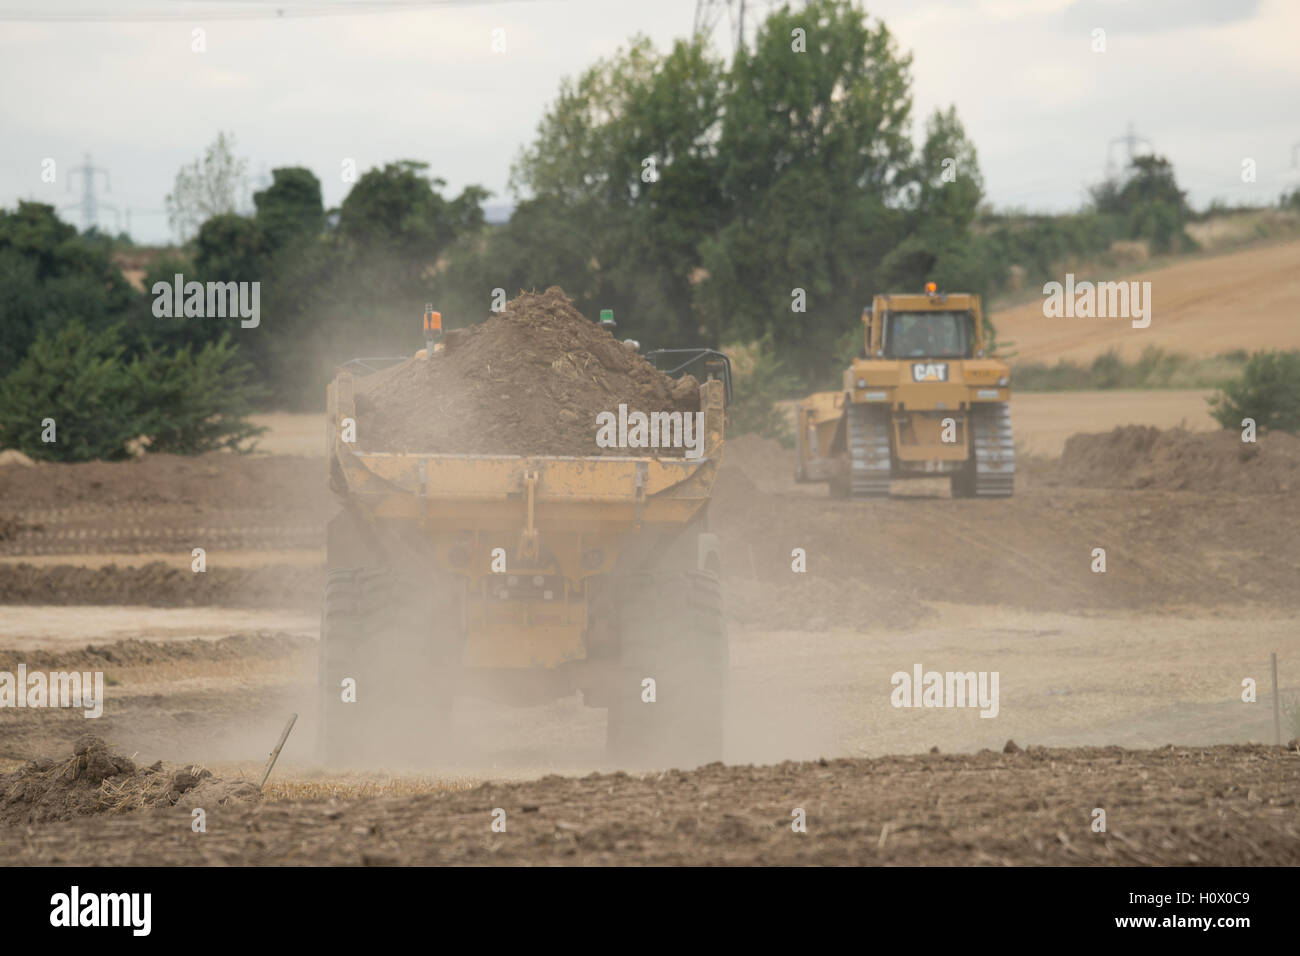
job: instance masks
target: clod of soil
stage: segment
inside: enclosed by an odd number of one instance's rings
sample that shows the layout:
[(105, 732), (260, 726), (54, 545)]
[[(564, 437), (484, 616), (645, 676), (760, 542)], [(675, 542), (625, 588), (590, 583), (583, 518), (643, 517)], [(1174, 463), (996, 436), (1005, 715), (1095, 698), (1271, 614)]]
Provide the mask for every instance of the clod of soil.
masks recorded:
[(77, 739), (72, 756), (58, 760), (47, 758), (36, 759), (14, 773), (0, 776), (0, 826), (22, 825), (106, 813), (122, 813), (147, 807), (198, 806), (206, 808), (255, 801), (261, 797), (257, 788), (248, 782), (219, 780), (207, 770), (190, 766), (167, 772), (161, 762), (140, 769), (126, 756), (112, 752), (103, 740), (89, 733)]
[(357, 444), (362, 450), (413, 453), (591, 456), (605, 454), (683, 454), (679, 449), (603, 449), (596, 444), (596, 415), (627, 405), (628, 412), (693, 412), (699, 410), (698, 382), (689, 375), (676, 380), (654, 368), (645, 358), (581, 315), (557, 286), (540, 293), (525, 293), (506, 304), (505, 311), (478, 325), (445, 333), (446, 348), (427, 360), (411, 359), (357, 381)]
[(1255, 443), (1242, 442), (1240, 429), (1213, 432), (1194, 432), (1181, 429), (1160, 430), (1151, 426), (1120, 426), (1108, 433), (1074, 435), (1067, 439), (1060, 462), (1059, 483), (1091, 487), (1215, 492), (1229, 491), (1235, 494), (1285, 494), (1300, 486), (1300, 438), (1281, 432), (1260, 433)]
[(27, 523), (17, 516), (12, 515), (0, 514), (0, 541), (4, 541), (12, 538), (16, 538), (19, 532), (25, 530), (29, 527)]

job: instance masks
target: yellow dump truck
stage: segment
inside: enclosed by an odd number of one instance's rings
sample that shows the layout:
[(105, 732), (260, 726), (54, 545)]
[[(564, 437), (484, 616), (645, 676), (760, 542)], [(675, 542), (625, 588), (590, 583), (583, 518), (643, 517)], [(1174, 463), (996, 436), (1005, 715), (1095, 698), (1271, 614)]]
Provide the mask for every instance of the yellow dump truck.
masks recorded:
[(941, 293), (929, 282), (923, 294), (878, 295), (863, 313), (864, 349), (844, 373), (842, 388), (808, 396), (796, 406), (798, 452), (797, 481), (828, 483), (833, 496), (887, 497), (892, 479), (949, 476), (953, 497), (1006, 497), (1013, 493), (1015, 460), (1009, 409), (1010, 369), (1006, 363), (988, 354), (988, 335), (978, 295)]
[(366, 362), (342, 367), (327, 392), (329, 482), (343, 508), (330, 524), (319, 662), (318, 751), (327, 763), (357, 763), (400, 744), (402, 758), (437, 760), (452, 739), (451, 702), (459, 695), (478, 695), (514, 705), (536, 705), (580, 691), (587, 705), (607, 709), (607, 742), (612, 759), (634, 765), (693, 765), (721, 758), (728, 653), (719, 582), (720, 560), (717, 538), (707, 529), (707, 507), (724, 445), (724, 398), (731, 382), (710, 378), (699, 389), (706, 433), (702, 457), (567, 457), (366, 452), (344, 440), (356, 418), (356, 387)]

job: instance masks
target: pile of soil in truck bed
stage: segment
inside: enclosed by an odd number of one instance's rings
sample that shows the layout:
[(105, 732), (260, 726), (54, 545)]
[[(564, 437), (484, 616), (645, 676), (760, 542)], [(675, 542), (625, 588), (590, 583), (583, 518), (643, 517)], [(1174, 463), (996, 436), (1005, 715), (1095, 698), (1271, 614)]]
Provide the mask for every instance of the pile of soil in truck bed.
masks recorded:
[(356, 381), (357, 447), (366, 451), (414, 453), (588, 456), (605, 454), (682, 456), (682, 449), (609, 449), (598, 447), (596, 416), (602, 412), (618, 413), (620, 403), (630, 412), (699, 412), (698, 382), (690, 375), (676, 380), (654, 368), (645, 358), (578, 312), (559, 287), (551, 287), (543, 293), (524, 293), (508, 303), (504, 311), (479, 324), (445, 333), (445, 348), (426, 361), (414, 358)]

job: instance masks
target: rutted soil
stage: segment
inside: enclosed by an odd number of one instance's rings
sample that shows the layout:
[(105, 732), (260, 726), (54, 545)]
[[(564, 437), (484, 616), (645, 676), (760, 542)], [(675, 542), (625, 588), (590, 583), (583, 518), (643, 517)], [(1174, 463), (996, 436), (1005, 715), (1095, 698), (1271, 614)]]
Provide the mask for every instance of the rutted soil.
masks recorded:
[(27, 467), (16, 465), (0, 466), (0, 499), (6, 512), (50, 510), (65, 513), (81, 509), (112, 511), (118, 515), (120, 525), (129, 525), (131, 516), (167, 506), (181, 506), (191, 513), (255, 511), (280, 512), (286, 509), (310, 512), (333, 501), (326, 484), (323, 459), (288, 456), (236, 455), (220, 451), (193, 457), (155, 454), (124, 462), (40, 463)]
[[(794, 454), (771, 441), (746, 437), (728, 441), (710, 509), (710, 526), (721, 537), (729, 609), (734, 625), (774, 628), (856, 626), (864, 620), (906, 626), (925, 619), (927, 604), (935, 601), (1089, 613), (1108, 610), (1220, 606), (1290, 608), (1300, 606), (1300, 538), (1278, 530), (1300, 526), (1300, 497), (1288, 492), (1248, 494), (1249, 489), (1281, 488), (1292, 477), (1288, 448), (1300, 443), (1286, 435), (1265, 435), (1262, 452), (1243, 458), (1234, 433), (1159, 432), (1155, 442), (1191, 452), (1152, 457), (1145, 453), (1146, 431), (1134, 445), (1124, 429), (1101, 436), (1079, 436), (1064, 463), (1024, 460), (1015, 497), (1001, 501), (951, 501), (944, 491), (913, 491), (926, 483), (895, 485), (909, 496), (883, 501), (830, 500), (823, 486), (793, 483)], [(320, 597), (320, 570), (309, 566), (223, 567), (213, 560), (205, 574), (161, 565), (91, 569), (56, 565), (0, 565), (0, 602), (234, 606), (312, 609)], [(320, 462), (290, 458), (277, 469), (283, 490), (324, 484)], [(284, 547), (285, 512), (277, 511), (266, 531), (267, 546)], [(214, 457), (238, 478), (254, 459), (226, 455)], [(1132, 478), (1160, 463), (1147, 487), (1106, 487)], [(1106, 548), (1107, 572), (1094, 574), (1092, 550)], [(807, 572), (792, 572), (792, 551), (805, 549)], [(83, 465), (0, 469), (25, 475)], [(315, 521), (321, 530), (335, 505), (327, 500)], [(197, 539), (187, 536), (172, 542), (187, 553)], [(1094, 469), (1085, 450), (1093, 445), (1102, 464)], [(96, 519), (111, 525), (116, 512), (104, 510)], [(37, 536), (28, 550), (46, 548), (48, 539)], [(1190, 490), (1167, 490), (1166, 485), (1186, 482)], [(135, 462), (110, 467), (136, 470)], [(227, 520), (213, 511), (210, 523)]]
[[(730, 607), (743, 623), (768, 627), (811, 627), (815, 621), (848, 627), (865, 620), (909, 624), (922, 619), (927, 602), (943, 602), (1090, 613), (1112, 610), (1226, 606), (1300, 607), (1300, 537), (1278, 533), (1281, 528), (1300, 527), (1300, 498), (1293, 494), (1235, 494), (1147, 489), (1123, 491), (1067, 485), (1070, 475), (1053, 463), (1025, 462), (1014, 498), (997, 501), (950, 500), (944, 490), (915, 492), (912, 483), (894, 483), (897, 491), (916, 496), (854, 501), (830, 500), (823, 485), (797, 485), (792, 478), (794, 456), (774, 442), (747, 438), (728, 443), (710, 511), (711, 528), (721, 535)], [(807, 572), (792, 573), (792, 551), (805, 549)], [(1106, 573), (1093, 572), (1093, 548), (1106, 549)], [(1236, 448), (1225, 451), (1236, 462)]]
[(179, 552), (190, 553), (191, 549), (292, 548), (323, 546), (325, 524), (339, 507), (326, 485), (324, 460), (314, 458), (257, 456), (211, 453), (193, 458), (156, 454), (127, 462), (39, 463), (33, 466), (0, 466), (0, 555)]
[(540, 293), (524, 293), (507, 303), (504, 312), (476, 325), (446, 333), (445, 349), (427, 360), (411, 359), (358, 381), (356, 393), (358, 447), (371, 451), (519, 455), (682, 454), (679, 450), (603, 449), (596, 444), (596, 415), (627, 405), (629, 411), (699, 411), (698, 383), (688, 375), (676, 381), (655, 368), (637, 352), (623, 345), (610, 332), (582, 316), (557, 286)]
[[(774, 865), (1293, 865), (1300, 861), (1297, 792), (1300, 788), (1300, 754), (1258, 745), (1132, 751), (1113, 747), (835, 760), (757, 767), (714, 764), (695, 770), (633, 776), (622, 773), (559, 777), (514, 784), (491, 783), (460, 792), (344, 801), (281, 802), (210, 809), (207, 834), (189, 839), (189, 816), (173, 810), (139, 812), (112, 821), (81, 819), (55, 826), (0, 827), (0, 860), (17, 864), (164, 865), (238, 864), (383, 865), (494, 864), (498, 865), (673, 864)], [(1106, 810), (1106, 832), (1092, 833), (1093, 809)], [(506, 833), (491, 831), (495, 808), (506, 810)], [(806, 833), (791, 828), (797, 810), (804, 811)]]
[(0, 604), (83, 605), (140, 605), (164, 607), (208, 606), (313, 609), (319, 605), (323, 572), (320, 567), (283, 565), (252, 568), (212, 568), (200, 573), (155, 562), (139, 567), (111, 565), (94, 569), (71, 565), (38, 566), (25, 563), (0, 565)]

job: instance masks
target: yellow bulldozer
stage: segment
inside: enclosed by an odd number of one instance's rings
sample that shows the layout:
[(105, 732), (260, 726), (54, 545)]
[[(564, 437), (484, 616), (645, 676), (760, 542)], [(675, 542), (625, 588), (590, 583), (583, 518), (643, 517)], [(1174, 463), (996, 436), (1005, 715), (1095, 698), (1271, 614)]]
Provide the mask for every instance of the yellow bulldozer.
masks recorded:
[(1007, 497), (1013, 493), (1015, 460), (1009, 409), (1010, 369), (1006, 363), (990, 355), (987, 330), (978, 295), (939, 292), (934, 283), (927, 283), (923, 294), (876, 294), (871, 307), (863, 310), (864, 348), (845, 371), (841, 389), (809, 395), (796, 408), (798, 452), (797, 481), (828, 483), (834, 496), (886, 497), (893, 479), (949, 476), (952, 497)]
[[(341, 368), (327, 392), (328, 477), (342, 507), (327, 529), (327, 566), (319, 654), (317, 753), (326, 764), (366, 763), (400, 743), (400, 762), (440, 760), (452, 735), (452, 702), (459, 696), (480, 696), (516, 706), (537, 705), (581, 691), (586, 705), (607, 709), (607, 741), (611, 759), (631, 765), (693, 765), (721, 759), (728, 651), (719, 580), (719, 541), (707, 528), (707, 507), (721, 458), (730, 369), (720, 354), (701, 350), (708, 373), (699, 391), (704, 427), (703, 455), (698, 459), (606, 455), (587, 457), (439, 454), (362, 451), (342, 437), (357, 414), (357, 380), (385, 360), (356, 360)], [(446, 353), (432, 344), (416, 358), (436, 362)]]

